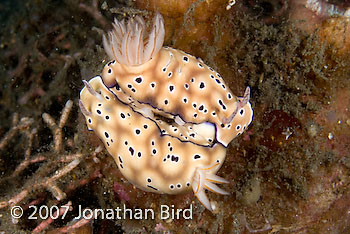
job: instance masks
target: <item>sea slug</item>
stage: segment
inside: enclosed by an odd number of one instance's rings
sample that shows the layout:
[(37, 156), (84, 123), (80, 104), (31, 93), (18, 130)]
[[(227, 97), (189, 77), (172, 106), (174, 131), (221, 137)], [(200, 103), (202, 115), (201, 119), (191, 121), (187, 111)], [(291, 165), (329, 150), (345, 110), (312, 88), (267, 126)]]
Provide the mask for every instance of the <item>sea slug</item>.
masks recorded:
[(243, 97), (235, 97), (220, 75), (201, 61), (182, 51), (163, 46), (165, 29), (162, 16), (157, 13), (150, 33), (146, 34), (145, 23), (142, 18), (137, 16), (126, 23), (117, 21), (113, 24), (114, 30), (103, 38), (105, 50), (112, 60), (106, 64), (101, 76), (97, 76), (88, 81), (83, 81), (85, 86), (80, 93), (79, 106), (86, 119), (88, 129), (95, 131), (115, 160), (122, 174), (135, 186), (146, 191), (171, 194), (176, 194), (192, 189), (199, 200), (207, 209), (212, 210), (212, 206), (205, 193), (205, 189), (221, 194), (229, 194), (214, 184), (229, 182), (216, 175), (225, 159), (227, 146), (235, 137), (243, 132), (252, 121), (253, 112), (249, 100), (250, 89), (248, 87)]

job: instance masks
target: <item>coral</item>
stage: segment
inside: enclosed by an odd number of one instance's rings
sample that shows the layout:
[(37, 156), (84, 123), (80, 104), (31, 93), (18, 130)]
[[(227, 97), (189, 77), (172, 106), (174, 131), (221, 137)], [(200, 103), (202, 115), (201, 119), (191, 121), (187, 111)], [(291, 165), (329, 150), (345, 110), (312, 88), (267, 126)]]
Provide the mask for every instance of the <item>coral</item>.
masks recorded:
[[(53, 152), (43, 153), (39, 153), (33, 156), (31, 154), (31, 150), (34, 138), (37, 137), (37, 131), (35, 128), (29, 130), (34, 121), (31, 118), (24, 117), (18, 122), (18, 116), (16, 113), (13, 118), (13, 125), (1, 141), (1, 150), (4, 150), (9, 141), (14, 137), (16, 132), (28, 135), (28, 144), (24, 159), (17, 167), (11, 176), (3, 178), (1, 182), (3, 183), (7, 180), (11, 181), (15, 178), (20, 177), (23, 172), (27, 170), (30, 165), (45, 162), (40, 168), (32, 177), (37, 179), (34, 183), (29, 181), (28, 185), (24, 185), (10, 200), (0, 202), (0, 208), (3, 209), (8, 207), (12, 208), (20, 204), (34, 193), (43, 189), (48, 190), (57, 201), (57, 204), (67, 197), (66, 192), (59, 188), (58, 183), (62, 178), (68, 174), (80, 164), (83, 154), (79, 153), (70, 154), (64, 154), (59, 157), (56, 157), (53, 161), (52, 155), (60, 154), (63, 148), (63, 136), (62, 129), (65, 125), (67, 121), (72, 108), (73, 102), (68, 100), (62, 112), (58, 126), (49, 114), (45, 113), (42, 114), (43, 119), (49, 126), (51, 128), (54, 140)], [(33, 231), (33, 233), (38, 233), (48, 228), (48, 227), (55, 219), (50, 218), (42, 221)], [(68, 163), (54, 172), (52, 176), (46, 176), (42, 177), (42, 175), (48, 175), (52, 174), (53, 165), (69, 162)], [(53, 215), (62, 215), (66, 211), (64, 207), (66, 206), (71, 207), (73, 202), (70, 201)], [(28, 211), (27, 209), (32, 205), (37, 205), (42, 202), (34, 199), (40, 199), (35, 197), (24, 210)], [(19, 219), (12, 218), (12, 223), (17, 224)], [(75, 186), (80, 186), (84, 183), (82, 179), (77, 185)]]

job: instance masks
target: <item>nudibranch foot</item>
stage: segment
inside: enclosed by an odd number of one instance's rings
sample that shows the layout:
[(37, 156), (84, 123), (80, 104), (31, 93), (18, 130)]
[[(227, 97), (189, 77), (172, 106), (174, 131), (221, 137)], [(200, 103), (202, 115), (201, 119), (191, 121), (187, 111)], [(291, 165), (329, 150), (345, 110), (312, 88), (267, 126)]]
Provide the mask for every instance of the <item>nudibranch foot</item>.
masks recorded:
[(228, 195), (230, 194), (213, 183), (223, 184), (224, 183), (228, 183), (230, 182), (214, 174), (213, 173), (213, 169), (217, 168), (219, 166), (219, 162), (214, 164), (208, 167), (199, 167), (197, 168), (193, 179), (192, 188), (196, 197), (200, 201), (202, 205), (208, 209), (208, 210), (213, 211), (213, 209), (207, 196), (205, 192), (205, 189), (215, 193), (218, 193), (222, 195)]
[(181, 117), (177, 115), (176, 117), (175, 115), (175, 119), (174, 119), (177, 124), (181, 126), (182, 126), (186, 123), (185, 122)]

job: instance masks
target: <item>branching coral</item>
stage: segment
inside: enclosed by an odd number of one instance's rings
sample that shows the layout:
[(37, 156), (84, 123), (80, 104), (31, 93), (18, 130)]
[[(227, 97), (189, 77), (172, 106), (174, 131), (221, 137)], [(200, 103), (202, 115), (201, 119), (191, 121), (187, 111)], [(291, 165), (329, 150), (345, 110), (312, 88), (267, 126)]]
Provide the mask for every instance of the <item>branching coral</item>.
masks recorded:
[[(13, 126), (1, 140), (0, 143), (0, 150), (3, 150), (17, 133), (26, 135), (28, 139), (27, 148), (25, 151), (25, 158), (17, 167), (11, 176), (1, 179), (4, 180), (10, 180), (20, 176), (23, 171), (27, 170), (30, 165), (39, 163), (43, 163), (38, 171), (31, 177), (38, 179), (34, 183), (29, 181), (13, 196), (9, 200), (0, 202), (0, 209), (10, 209), (15, 206), (21, 205), (25, 201), (30, 198), (35, 199), (30, 204), (40, 204), (40, 200), (36, 195), (40, 190), (44, 189), (48, 190), (57, 201), (58, 204), (67, 197), (66, 192), (61, 189), (59, 185), (61, 179), (69, 174), (73, 170), (80, 165), (82, 159), (84, 154), (79, 152), (75, 153), (62, 154), (61, 152), (64, 145), (62, 130), (66, 123), (73, 106), (73, 103), (70, 99), (63, 108), (59, 123), (57, 125), (54, 119), (48, 113), (44, 113), (42, 117), (44, 121), (51, 129), (54, 140), (53, 150), (46, 153), (38, 153), (34, 155), (31, 155), (31, 150), (34, 138), (37, 137), (37, 129), (31, 127), (33, 123), (33, 119), (25, 117), (18, 120), (18, 114), (15, 114), (13, 118)], [(48, 228), (54, 220), (52, 218), (42, 221), (33, 231), (34, 233), (38, 233)], [(71, 226), (62, 229), (62, 232), (78, 227), (87, 223), (87, 219)], [(63, 166), (54, 171), (52, 165), (58, 165), (63, 163)], [(81, 186), (87, 182), (85, 178), (84, 178), (76, 185)], [(94, 179), (100, 175), (99, 173), (94, 173), (90, 179)], [(13, 218), (12, 221), (15, 224), (19, 223), (17, 219)], [(70, 200), (66, 205), (70, 207), (72, 206), (72, 202)], [(96, 150), (92, 157), (95, 157), (100, 150)], [(56, 155), (56, 159), (52, 159), (52, 155)], [(42, 174), (46, 176), (41, 177)], [(27, 208), (31, 206), (28, 204)], [(38, 199), (38, 202), (34, 202)]]

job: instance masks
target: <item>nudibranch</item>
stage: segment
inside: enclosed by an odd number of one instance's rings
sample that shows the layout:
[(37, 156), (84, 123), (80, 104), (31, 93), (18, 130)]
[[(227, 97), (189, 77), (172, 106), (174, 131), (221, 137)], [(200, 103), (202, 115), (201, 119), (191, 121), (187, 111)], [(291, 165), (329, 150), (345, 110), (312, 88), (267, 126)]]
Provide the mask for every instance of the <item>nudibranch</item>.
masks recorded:
[(94, 131), (102, 141), (108, 151), (113, 157), (123, 175), (133, 184), (137, 187), (147, 191), (159, 193), (176, 194), (192, 189), (199, 200), (207, 209), (212, 210), (212, 207), (205, 193), (205, 189), (224, 195), (229, 194), (219, 187), (214, 183), (227, 183), (229, 182), (215, 174), (220, 168), (226, 156), (226, 148), (222, 145), (218, 143), (208, 146), (199, 145), (189, 141), (184, 142), (176, 137), (163, 134), (156, 120), (146, 111), (134, 106), (130, 103), (121, 101), (125, 98), (124, 93), (118, 92), (114, 93), (104, 84), (101, 77), (98, 76), (93, 78), (89, 82), (84, 81), (85, 87), (81, 90), (80, 95), (79, 105), (85, 117), (88, 128)]
[(249, 102), (250, 90), (248, 86), (243, 97), (235, 97), (220, 75), (200, 60), (182, 51), (163, 46), (165, 29), (162, 16), (157, 13), (149, 33), (147, 35), (145, 23), (142, 18), (137, 16), (127, 22), (115, 20), (114, 28), (103, 41), (106, 52), (112, 60), (105, 66), (101, 76), (97, 76), (88, 81), (83, 81), (85, 86), (80, 93), (79, 106), (86, 119), (89, 130), (93, 130), (103, 142), (107, 150), (113, 157), (123, 175), (137, 187), (149, 192), (176, 194), (192, 189), (199, 200), (207, 209), (212, 210), (212, 206), (204, 191), (207, 190), (224, 195), (228, 193), (216, 185), (229, 182), (216, 175), (224, 161), (228, 144), (246, 129), (252, 120), (253, 112)]
[[(147, 34), (144, 20), (138, 16), (129, 20), (128, 22), (115, 20), (114, 29), (103, 37), (104, 48), (112, 61), (105, 65), (102, 75), (103, 83), (110, 88), (117, 87), (140, 103), (150, 105), (149, 109), (157, 110), (160, 115), (170, 116), (179, 123), (194, 123), (198, 124), (211, 123), (206, 125), (210, 128), (206, 131), (203, 124), (201, 129), (211, 135), (210, 130), (215, 136), (215, 140), (226, 147), (235, 137), (243, 132), (252, 121), (253, 111), (249, 101), (250, 91), (249, 86), (242, 97), (236, 97), (232, 92), (219, 74), (200, 60), (182, 51), (168, 47), (163, 47), (164, 36), (165, 32), (163, 18), (158, 12), (155, 17), (151, 31)], [(216, 128), (211, 128), (213, 123)]]

